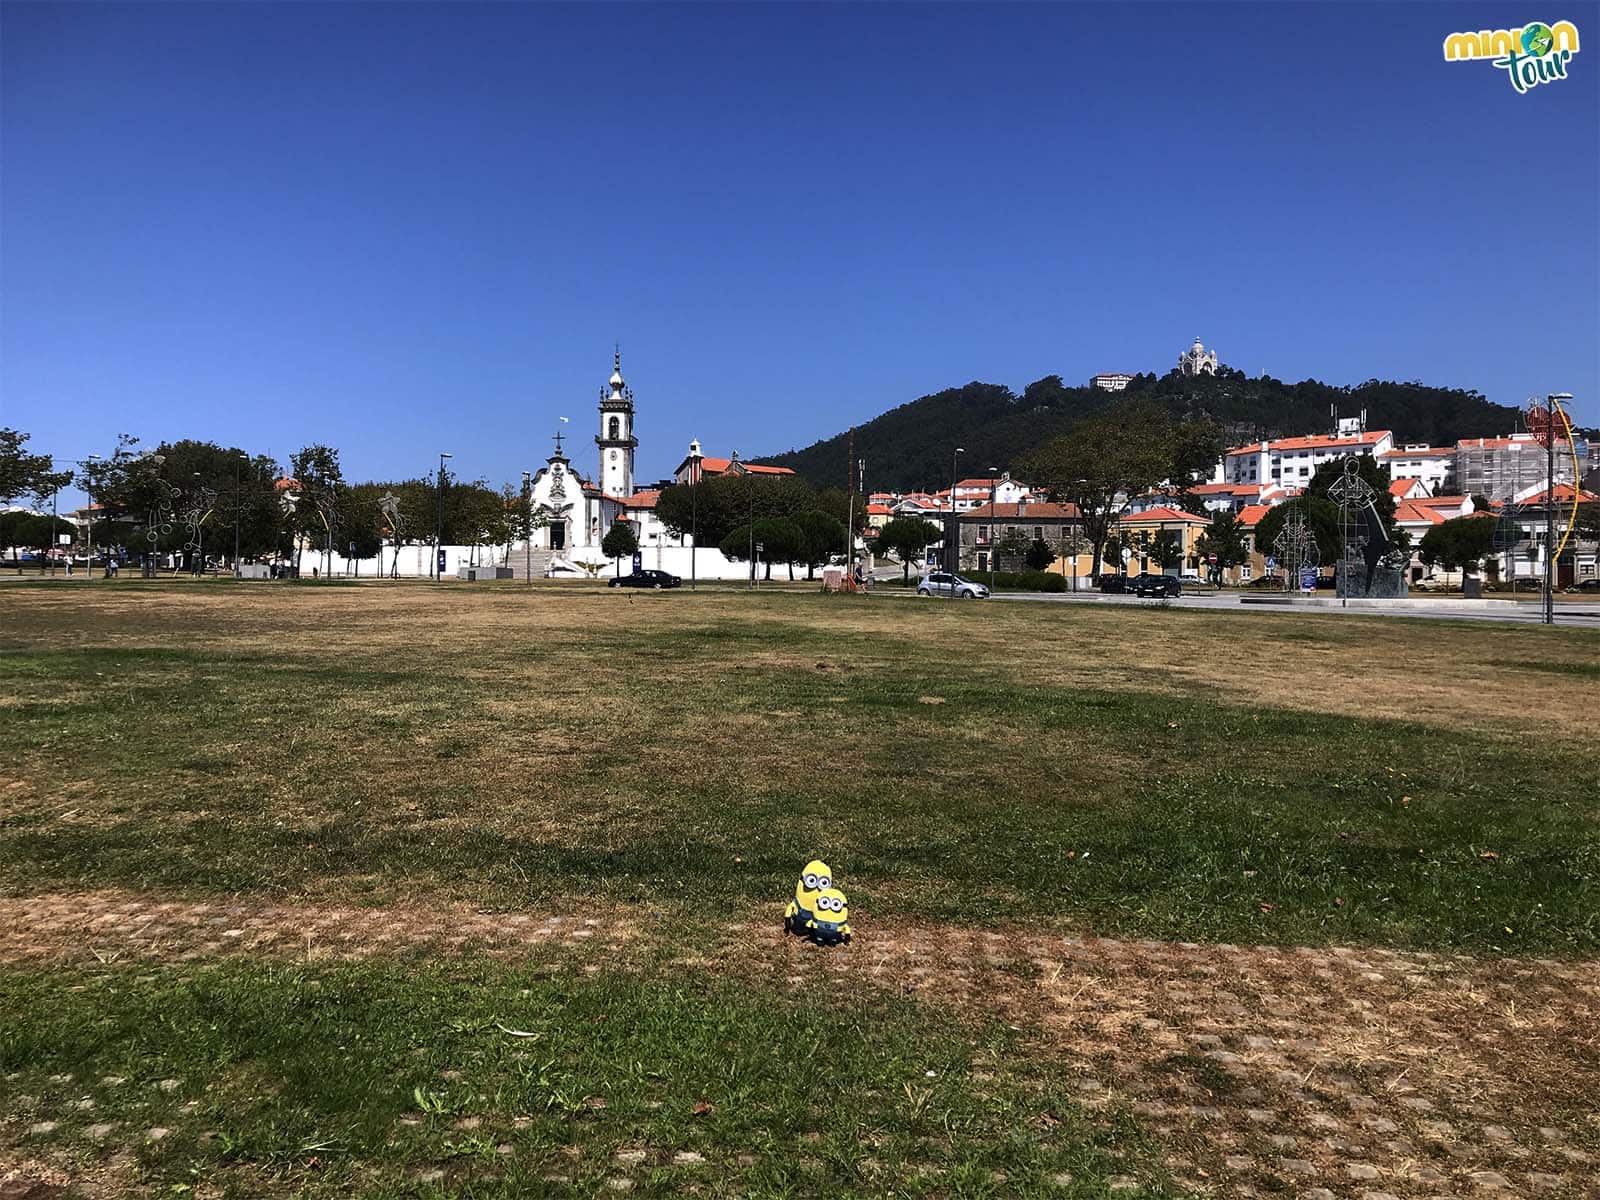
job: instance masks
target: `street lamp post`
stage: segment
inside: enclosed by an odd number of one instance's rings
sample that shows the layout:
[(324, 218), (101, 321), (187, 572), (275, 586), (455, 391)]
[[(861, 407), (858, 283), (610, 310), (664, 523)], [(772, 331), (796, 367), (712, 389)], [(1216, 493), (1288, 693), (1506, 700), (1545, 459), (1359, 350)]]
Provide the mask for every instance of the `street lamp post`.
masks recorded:
[(997, 488), (999, 469), (992, 465), (988, 469), (991, 475), (990, 534), (989, 559), (990, 575), (990, 589), (991, 595), (995, 588), (996, 566), (995, 562), (997, 541), (996, 531), (998, 526)]
[(240, 573), (240, 528), (241, 473), (240, 462), (248, 460), (248, 455), (240, 453), (235, 456), (235, 483), (233, 503), (234, 513), (234, 534), (233, 567), (237, 578)]
[(697, 585), (696, 557), (698, 544), (697, 505), (700, 476), (700, 467), (698, 458), (692, 458), (690, 466), (691, 472), (690, 492), (691, 500), (691, 590), (695, 590)]
[[(86, 533), (86, 555), (85, 574), (87, 579), (93, 580), (92, 566), (93, 548), (93, 509), (95, 501), (91, 486), (86, 483), (85, 491), (88, 501), (85, 523)], [(98, 462), (103, 461), (102, 456), (96, 455), (90, 455), (79, 464), (86, 468), (90, 462)]]
[(525, 544), (525, 571), (528, 587), (532, 585), (531, 562), (532, 512), (531, 499), (531, 473), (525, 469), (522, 473), (523, 485), (523, 499), (522, 528)]
[(442, 552), (442, 529), (444, 510), (445, 462), (454, 456), (450, 453), (440, 452), (437, 484), (436, 531), (434, 554), (433, 574), (436, 581), (442, 581), (442, 565), (439, 560)]
[(952, 484), (950, 492), (950, 517), (947, 529), (946, 568), (951, 577), (949, 585), (949, 598), (954, 599), (956, 595), (955, 577), (958, 571), (959, 559), (959, 520), (956, 510), (956, 487), (958, 475), (958, 457), (965, 452), (965, 448), (955, 447), (952, 457)]

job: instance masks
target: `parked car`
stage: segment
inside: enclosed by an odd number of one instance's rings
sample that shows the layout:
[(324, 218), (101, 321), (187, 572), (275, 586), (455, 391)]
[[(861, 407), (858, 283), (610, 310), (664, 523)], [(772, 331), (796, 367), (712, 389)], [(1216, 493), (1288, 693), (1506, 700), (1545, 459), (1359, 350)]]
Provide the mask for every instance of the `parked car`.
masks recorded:
[(1181, 573), (1178, 577), (1179, 582), (1182, 587), (1192, 587), (1197, 588), (1203, 586), (1205, 583), (1201, 576), (1195, 573)]
[(1105, 573), (1100, 575), (1096, 581), (1096, 589), (1106, 594), (1122, 594), (1128, 590), (1129, 577), (1120, 573)]
[(1600, 593), (1600, 578), (1588, 578), (1569, 586), (1565, 590), (1570, 593)]
[(660, 570), (648, 569), (634, 572), (626, 576), (616, 577), (607, 582), (609, 587), (629, 587), (659, 589), (681, 587), (681, 577)]
[(988, 598), (991, 594), (985, 585), (967, 580), (960, 576), (942, 572), (935, 572), (928, 575), (919, 582), (916, 593), (920, 596), (950, 596), (953, 588), (956, 597), (966, 599)]
[(1176, 597), (1181, 595), (1182, 586), (1178, 577), (1157, 573), (1143, 572), (1131, 581), (1131, 590), (1139, 597)]

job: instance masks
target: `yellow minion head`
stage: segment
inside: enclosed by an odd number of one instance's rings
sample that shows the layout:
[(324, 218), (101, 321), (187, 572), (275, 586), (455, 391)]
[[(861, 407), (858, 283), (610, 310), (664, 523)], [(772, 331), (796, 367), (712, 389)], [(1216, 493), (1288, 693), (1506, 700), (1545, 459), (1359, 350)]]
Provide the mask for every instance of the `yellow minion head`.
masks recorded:
[(845, 925), (849, 920), (848, 902), (844, 893), (839, 889), (828, 887), (818, 891), (814, 909), (816, 920), (840, 926)]
[(815, 911), (817, 894), (822, 890), (832, 886), (832, 870), (826, 863), (819, 860), (812, 860), (805, 865), (797, 882), (795, 890), (795, 902), (798, 907), (809, 912)]

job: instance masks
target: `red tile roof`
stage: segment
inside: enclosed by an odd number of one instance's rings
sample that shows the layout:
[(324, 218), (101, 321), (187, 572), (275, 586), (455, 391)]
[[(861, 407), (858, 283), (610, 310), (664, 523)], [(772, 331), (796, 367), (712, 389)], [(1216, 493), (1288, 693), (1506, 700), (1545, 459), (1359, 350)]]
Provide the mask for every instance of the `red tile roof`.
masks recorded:
[(1389, 493), (1397, 499), (1404, 497), (1407, 492), (1418, 486), (1421, 481), (1415, 478), (1394, 479), (1389, 486)]
[(621, 500), (624, 507), (631, 509), (654, 509), (660, 496), (660, 489), (638, 491), (633, 495)]
[(1048, 502), (985, 504), (961, 511), (959, 515), (963, 519), (980, 518), (1025, 520), (1029, 519), (1058, 520), (1076, 519), (1079, 515), (1076, 505)]
[[(1328, 449), (1355, 448), (1372, 445), (1393, 435), (1389, 430), (1378, 430), (1347, 437), (1339, 437), (1328, 435), (1316, 435), (1272, 440), (1267, 443), (1267, 451), (1293, 451), (1311, 449)], [(1229, 456), (1261, 452), (1261, 443), (1257, 442), (1226, 451)]]
[[(704, 456), (699, 459), (702, 476), (715, 476), (727, 473), (732, 463), (732, 459)], [(791, 475), (795, 472), (788, 468), (765, 465), (741, 460), (740, 465), (743, 470), (753, 474), (774, 474)], [(687, 459), (680, 466), (686, 465), (692, 460)]]
[(1435, 507), (1423, 504), (1413, 500), (1400, 500), (1396, 507), (1395, 520), (1400, 523), (1441, 525), (1447, 518)]
[(868, 516), (877, 515), (891, 515), (893, 511), (892, 507), (886, 504), (873, 502), (869, 502), (867, 509)]
[(1454, 455), (1456, 451), (1456, 447), (1426, 447), (1428, 448), (1408, 450), (1399, 448), (1391, 449), (1378, 456), (1380, 458), (1434, 457), (1444, 457)]
[[(1558, 504), (1570, 504), (1573, 499), (1573, 487), (1567, 484), (1557, 484), (1554, 490), (1554, 502)], [(1548, 491), (1541, 492), (1517, 502), (1523, 505), (1540, 505), (1547, 502)], [(1583, 489), (1578, 496), (1579, 503), (1590, 503), (1600, 501), (1600, 495)]]
[(1239, 511), (1238, 518), (1242, 525), (1254, 527), (1265, 514), (1274, 506), (1257, 504), (1247, 506)]

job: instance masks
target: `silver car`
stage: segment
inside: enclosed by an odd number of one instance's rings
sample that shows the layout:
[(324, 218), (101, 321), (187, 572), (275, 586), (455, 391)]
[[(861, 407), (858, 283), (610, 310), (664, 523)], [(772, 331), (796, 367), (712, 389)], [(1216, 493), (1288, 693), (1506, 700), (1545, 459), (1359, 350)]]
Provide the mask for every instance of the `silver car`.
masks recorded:
[(956, 597), (966, 599), (990, 598), (990, 591), (985, 585), (967, 580), (960, 576), (942, 572), (934, 572), (924, 577), (918, 584), (917, 591), (918, 596), (950, 596), (953, 590)]

